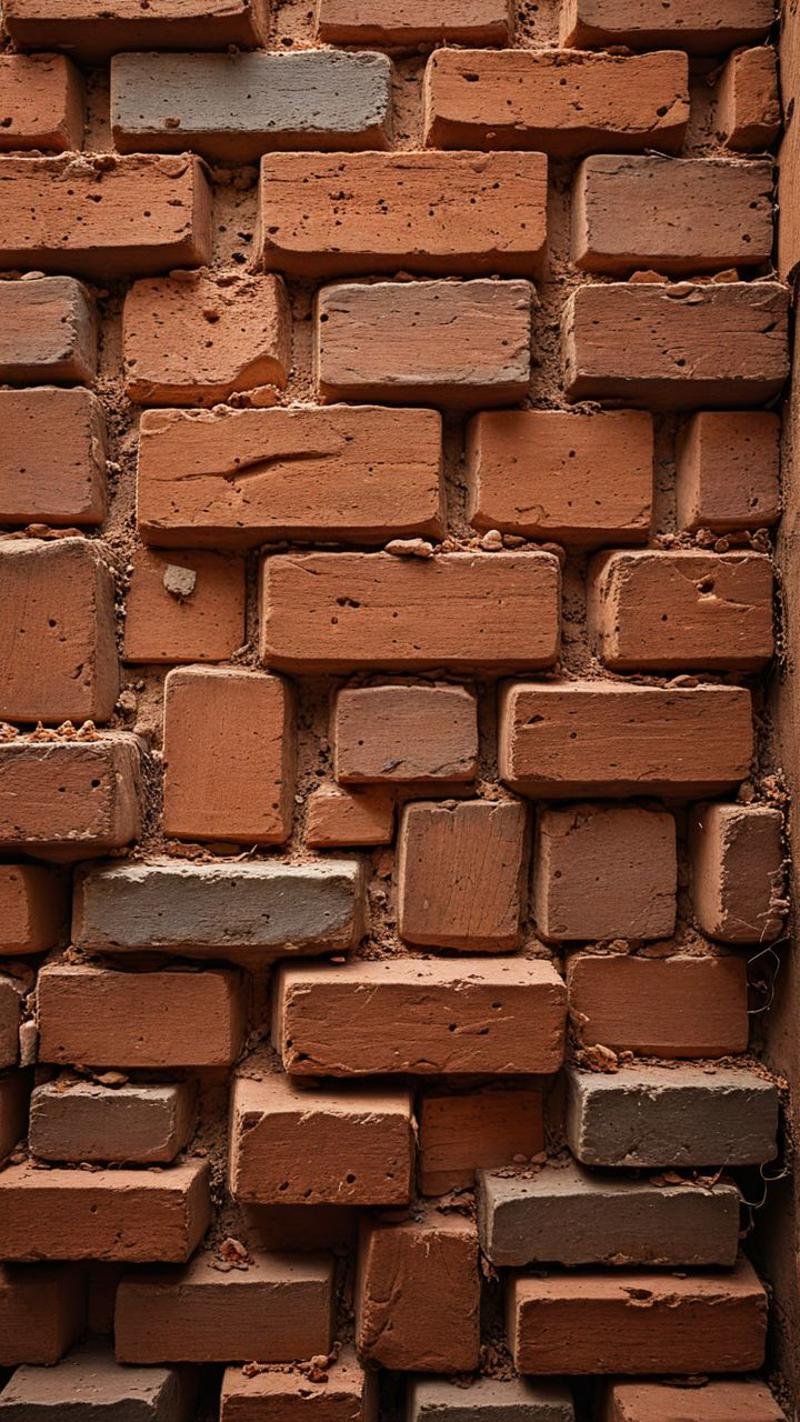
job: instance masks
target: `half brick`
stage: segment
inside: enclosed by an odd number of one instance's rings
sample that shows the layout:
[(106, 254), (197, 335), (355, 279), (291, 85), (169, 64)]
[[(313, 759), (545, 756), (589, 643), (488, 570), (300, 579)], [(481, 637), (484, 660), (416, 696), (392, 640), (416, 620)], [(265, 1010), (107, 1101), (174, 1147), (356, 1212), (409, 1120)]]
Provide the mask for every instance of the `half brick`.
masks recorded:
[(106, 426), (103, 408), (96, 396), (87, 390), (44, 387), (36, 389), (0, 391), (0, 420), (5, 434), (0, 456), (0, 522), (12, 524), (99, 525), (106, 515)]
[(0, 743), (0, 848), (7, 852), (24, 852), (66, 860), (82, 859), (126, 846), (139, 835), (141, 819), (140, 784), (140, 744), (134, 736), (117, 731), (90, 740), (34, 741), (19, 739)]
[(0, 379), (5, 383), (40, 384), (50, 381), (71, 384), (90, 384), (96, 375), (98, 333), (93, 299), (82, 284), (71, 277), (52, 276), (0, 281)]
[(43, 54), (32, 56), (5, 53), (0, 59), (0, 111), (3, 115), (0, 137), (0, 150), (19, 150), (30, 149), (60, 152), (79, 149), (82, 145), (84, 124), (84, 102), (81, 75), (69, 59), (59, 55)]
[(84, 1319), (84, 1280), (80, 1271), (42, 1264), (27, 1265), (3, 1264), (0, 1268), (0, 1366), (11, 1368), (24, 1364), (53, 1366), (82, 1331)]

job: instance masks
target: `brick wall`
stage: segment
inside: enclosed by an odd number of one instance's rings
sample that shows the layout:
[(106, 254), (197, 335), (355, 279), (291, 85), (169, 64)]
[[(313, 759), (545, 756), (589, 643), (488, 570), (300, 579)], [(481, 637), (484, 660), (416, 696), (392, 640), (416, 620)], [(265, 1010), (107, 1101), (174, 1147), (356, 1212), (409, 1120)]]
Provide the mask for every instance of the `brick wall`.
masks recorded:
[[(781, 421), (798, 242), (797, 58), (785, 44), (783, 138), (770, 0), (676, 3), (558, 0), (400, 0), (198, 0), (3, 0), (0, 109), (0, 1374), (0, 1422), (402, 1422), (780, 1422), (794, 1415), (797, 1326), (790, 1086), (800, 1052), (788, 957), (787, 803), (792, 782), (796, 456)], [(770, 555), (786, 502), (778, 575)]]

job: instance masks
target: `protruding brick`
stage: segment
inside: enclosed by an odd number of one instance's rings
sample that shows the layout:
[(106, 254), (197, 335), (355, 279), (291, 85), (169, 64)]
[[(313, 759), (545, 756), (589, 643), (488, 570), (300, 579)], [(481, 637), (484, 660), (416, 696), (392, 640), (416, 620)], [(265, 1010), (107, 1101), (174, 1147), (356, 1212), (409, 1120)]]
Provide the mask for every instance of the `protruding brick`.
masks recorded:
[(569, 545), (586, 546), (605, 543), (639, 543), (647, 540), (651, 523), (653, 487), (653, 432), (651, 415), (636, 411), (608, 411), (592, 414), (537, 410), (512, 410), (477, 414), (467, 428), (468, 515), (473, 526), (481, 530), (495, 529), (525, 536), (552, 538)]
[(676, 491), (679, 527), (694, 531), (704, 527), (719, 532), (768, 526), (776, 522), (780, 512), (779, 467), (781, 423), (778, 415), (770, 411), (706, 412), (693, 415), (684, 430), (678, 446)]
[(538, 1380), (534, 1382), (520, 1378), (501, 1378), (486, 1375), (473, 1378), (466, 1387), (461, 1379), (453, 1382), (443, 1378), (425, 1378), (412, 1380), (409, 1390), (408, 1422), (574, 1422), (575, 1415), (571, 1393), (566, 1385)]
[(123, 1277), (116, 1295), (115, 1338), (117, 1360), (124, 1363), (207, 1362), (232, 1362), (256, 1358), (262, 1362), (289, 1362), (330, 1351), (333, 1280), (333, 1258), (319, 1256), (255, 1255), (245, 1269), (221, 1272), (213, 1255), (199, 1253), (184, 1270), (140, 1272)]
[(668, 1167), (755, 1164), (774, 1159), (779, 1093), (769, 1078), (747, 1069), (718, 1067), (710, 1074), (702, 1067), (629, 1066), (612, 1075), (568, 1071), (567, 1133), (570, 1147), (577, 1159), (589, 1166)]
[(774, 49), (763, 45), (756, 48), (736, 50), (726, 61), (717, 90), (716, 131), (727, 147), (735, 151), (768, 150), (778, 133), (781, 125), (781, 108), (779, 96), (777, 56)]
[(244, 1036), (243, 985), (237, 972), (215, 968), (199, 972), (163, 970), (140, 972), (133, 979), (125, 972), (87, 964), (51, 963), (40, 970), (37, 988), (39, 1023), (39, 1061), (61, 1064), (146, 1068), (229, 1066), (238, 1056)]
[(678, 0), (667, 7), (658, 0), (642, 0), (633, 8), (622, 0), (563, 0), (561, 11), (561, 43), (582, 47), (624, 45), (632, 48), (669, 46), (695, 53), (723, 53), (739, 42), (763, 38), (773, 23), (774, 13), (771, 0), (735, 0), (722, 10), (711, 0)]
[(29, 1145), (33, 1156), (49, 1161), (154, 1164), (170, 1163), (189, 1141), (195, 1122), (195, 1095), (192, 1083), (184, 1082), (170, 1085), (133, 1083), (112, 1087), (89, 1081), (62, 1082), (58, 1080), (35, 1087), (31, 1102)]
[(599, 148), (609, 151), (634, 152), (650, 148), (674, 153), (683, 143), (689, 112), (687, 55), (677, 52), (636, 56), (578, 54), (524, 49), (510, 51), (437, 49), (429, 61), (425, 77), (425, 144), (437, 148), (539, 149), (556, 157), (570, 157)]
[(563, 332), (566, 394), (571, 400), (619, 398), (659, 408), (761, 404), (779, 393), (787, 375), (787, 291), (779, 282), (760, 281), (697, 285), (681, 283), (675, 285), (618, 283), (582, 285), (568, 298), (564, 313)]
[(87, 62), (100, 62), (118, 51), (129, 49), (216, 49), (231, 45), (246, 47), (266, 40), (268, 32), (268, 0), (177, 0), (173, 0), (167, 12), (162, 6), (143, 9), (138, 0), (103, 0), (102, 13), (98, 13), (96, 0), (6, 0), (4, 7), (4, 24), (19, 47), (37, 49), (47, 45), (65, 49)]
[(690, 828), (693, 909), (700, 927), (710, 937), (733, 943), (755, 943), (772, 941), (780, 934), (784, 916), (783, 886), (785, 869), (782, 841), (782, 815), (778, 808), (765, 805), (749, 805), (715, 803), (697, 807)]
[(477, 773), (478, 735), (476, 698), (467, 688), (442, 683), (433, 685), (404, 683), (344, 689), (336, 698), (334, 717), (335, 766), (337, 780), (348, 785), (366, 784), (407, 785), (421, 788), (443, 786), (471, 781)]
[(79, 72), (69, 60), (61, 56), (46, 54), (31, 56), (4, 54), (0, 60), (0, 150), (19, 150), (30, 149), (60, 152), (79, 149), (82, 145), (84, 121), (82, 84)]
[(28, 1164), (11, 1166), (0, 1174), (0, 1252), (5, 1260), (104, 1260), (140, 1263), (155, 1261), (181, 1262), (189, 1258), (204, 1234), (210, 1219), (209, 1170), (207, 1162), (195, 1160), (158, 1170), (101, 1169), (90, 1172), (65, 1168), (40, 1169)]
[(305, 841), (311, 848), (328, 848), (342, 846), (388, 845), (392, 842), (394, 830), (394, 798), (391, 792), (380, 787), (352, 790), (336, 785), (324, 784), (316, 788), (309, 797), (307, 807)]
[(209, 262), (211, 254), (211, 194), (201, 162), (185, 154), (176, 158), (156, 159), (145, 156), (116, 158), (105, 155), (98, 161), (69, 158), (34, 159), (5, 157), (0, 159), (0, 179), (7, 202), (9, 220), (0, 237), (0, 268), (35, 267), (38, 271), (67, 272), (94, 279), (145, 274)]
[(750, 1263), (743, 1259), (732, 1274), (678, 1275), (660, 1273), (566, 1274), (545, 1278), (513, 1277), (508, 1296), (507, 1337), (518, 1371), (537, 1374), (569, 1373), (576, 1375), (611, 1373), (721, 1373), (756, 1370), (763, 1364), (767, 1315), (767, 1296)]
[(26, 978), (6, 973), (0, 973), (0, 1069), (14, 1066), (17, 1062), (19, 1049), (19, 1029), (22, 1012), (22, 1000), (26, 990)]
[(611, 1384), (606, 1395), (602, 1422), (682, 1422), (690, 1405), (693, 1422), (787, 1422), (786, 1416), (765, 1384), (754, 1380), (726, 1380), (693, 1384), (689, 1393), (685, 1384), (619, 1382)]
[[(132, 572), (126, 602), (124, 661), (136, 663), (179, 663), (225, 661), (245, 642), (245, 570), (243, 561), (229, 555), (206, 552), (160, 552), (138, 547), (132, 557)], [(175, 569), (182, 578), (188, 572), (187, 585), (195, 578), (188, 594), (172, 590), (177, 586)]]
[(744, 689), (730, 686), (651, 687), (621, 682), (578, 680), (569, 682), (513, 683), (505, 687), (501, 699), (500, 738), (500, 773), (504, 781), (520, 793), (549, 798), (658, 794), (683, 798), (733, 787), (748, 775), (753, 746), (750, 694)]
[(327, 50), (307, 50), (292, 54), (147, 54), (115, 55), (111, 65), (112, 128), (116, 145), (121, 152), (173, 152), (191, 149), (213, 159), (248, 163), (267, 151), (288, 149), (333, 150), (385, 149), (389, 142), (391, 103), (391, 65), (385, 56), (372, 53), (339, 53)]
[(28, 1265), (2, 1264), (0, 1268), (0, 1366), (11, 1368), (24, 1364), (53, 1366), (83, 1330), (84, 1310), (84, 1280), (80, 1271), (49, 1265)]
[(381, 6), (357, 0), (319, 0), (317, 15), (317, 34), (326, 43), (410, 46), (439, 43), (503, 45), (508, 41), (511, 23), (509, 0), (445, 0), (434, 8), (428, 0), (403, 0), (384, 15)]
[(45, 523), (51, 525), (98, 525), (106, 514), (106, 428), (102, 405), (92, 393), (81, 389), (72, 390), (44, 387), (37, 389), (0, 391), (0, 420), (5, 434), (0, 455), (0, 522), (12, 524)]
[(0, 847), (7, 852), (25, 852), (68, 860), (84, 858), (128, 845), (140, 832), (140, 752), (138, 740), (125, 733), (114, 733), (83, 741), (32, 741), (21, 739), (0, 743)]
[(13, 1070), (7, 1073), (0, 1074), (0, 1160), (4, 1160), (25, 1135), (28, 1113), (28, 1106), (31, 1089), (30, 1073), (22, 1070)]
[(356, 1289), (356, 1341), (360, 1356), (394, 1370), (453, 1373), (477, 1369), (479, 1355), (479, 1320), (480, 1286), (477, 1231), (474, 1222), (459, 1216), (431, 1213), (425, 1217), (391, 1224), (365, 1219), (361, 1231)]
[(95, 1422), (99, 1419), (113, 1417), (118, 1422), (188, 1422), (194, 1391), (177, 1370), (127, 1368), (117, 1365), (107, 1344), (92, 1339), (73, 1351), (54, 1368), (24, 1366), (17, 1370), (0, 1395), (0, 1419), (4, 1422), (59, 1422), (67, 1416), (77, 1422)]
[(235, 1080), (231, 1106), (231, 1136), (229, 1158), (230, 1189), (235, 1199), (252, 1204), (395, 1206), (408, 1204), (412, 1188), (414, 1142), (411, 1094), (404, 1088), (342, 1087), (320, 1089), (303, 1087), (284, 1074), (274, 1072), (252, 1077), (241, 1075)]
[(328, 966), (278, 967), (272, 1037), (291, 1075), (349, 1077), (375, 1074), (446, 1075), (475, 1074), (494, 1075), (554, 1073), (562, 1062), (566, 989), (551, 963), (534, 958), (435, 960), (404, 957)]
[(0, 958), (36, 954), (60, 946), (64, 942), (68, 924), (69, 886), (65, 876), (36, 864), (0, 864)]
[(345, 1347), (334, 1362), (325, 1366), (325, 1379), (310, 1385), (303, 1372), (262, 1369), (250, 1377), (242, 1368), (227, 1368), (223, 1376), (219, 1422), (263, 1422), (264, 1417), (285, 1418), (300, 1422), (307, 1417), (316, 1422), (377, 1422), (377, 1378), (375, 1372), (362, 1368), (351, 1347)]
[(615, 671), (666, 671), (688, 669), (755, 671), (762, 669), (773, 654), (773, 570), (768, 555), (746, 552), (719, 554), (688, 550), (662, 551), (616, 552), (597, 555), (589, 570), (589, 614), (591, 630), (600, 659)]
[(138, 482), (138, 522), (141, 535), (147, 543), (170, 546), (248, 547), (279, 539), (341, 539), (360, 544), (382, 543), (399, 534), (441, 534), (443, 527), (441, 483), (441, 416), (432, 410), (295, 406), (275, 409), (145, 412), (141, 421)]
[(0, 280), (0, 381), (12, 383), (40, 384), (47, 381), (90, 385), (96, 373), (98, 333), (93, 300), (84, 285), (70, 277), (41, 277), (28, 280)]
[(518, 1156), (529, 1159), (544, 1150), (543, 1099), (539, 1090), (493, 1088), (456, 1094), (432, 1093), (423, 1095), (419, 1108), (419, 1179), (421, 1194), (435, 1196), (473, 1185), (476, 1169), (505, 1166)]
[(542, 668), (555, 662), (559, 641), (559, 561), (550, 553), (441, 554), (427, 560), (341, 552), (268, 557), (263, 561), (261, 656), (267, 666), (301, 672), (349, 672), (355, 669), (431, 670), (445, 666), (457, 671), (495, 673), (506, 670)]
[(421, 803), (408, 806), (403, 813), (399, 841), (397, 887), (399, 933), (407, 942), (467, 951), (498, 951), (519, 945), (522, 907), (522, 882), (527, 856), (526, 835), (527, 807), (515, 801), (467, 801), (442, 805)]

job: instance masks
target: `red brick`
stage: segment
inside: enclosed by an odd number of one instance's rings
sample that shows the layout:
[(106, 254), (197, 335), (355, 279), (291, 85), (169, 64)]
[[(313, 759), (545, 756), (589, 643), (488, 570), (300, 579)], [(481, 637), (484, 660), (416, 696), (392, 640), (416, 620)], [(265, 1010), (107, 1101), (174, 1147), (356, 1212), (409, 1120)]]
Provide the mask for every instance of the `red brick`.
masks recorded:
[[(159, 552), (140, 547), (133, 553), (131, 577), (125, 605), (124, 661), (135, 663), (179, 663), (225, 661), (245, 642), (245, 569), (243, 561), (235, 557), (209, 552)], [(173, 590), (191, 582), (192, 573), (196, 579), (188, 595)]]
[(423, 1096), (420, 1104), (419, 1177), (422, 1195), (434, 1196), (473, 1186), (476, 1169), (506, 1166), (519, 1156), (529, 1159), (545, 1149), (542, 1094), (537, 1090), (493, 1088), (459, 1094), (430, 1093)]
[(295, 406), (260, 410), (219, 410), (209, 413), (175, 411), (145, 412), (141, 420), (138, 483), (138, 522), (141, 535), (149, 544), (240, 548), (282, 538), (342, 538), (360, 544), (382, 543), (399, 534), (441, 534), (443, 527), (441, 480), (441, 417), (431, 410)]
[(779, 97), (777, 55), (771, 47), (760, 47), (734, 51), (726, 62), (717, 88), (716, 131), (728, 148), (737, 151), (765, 150), (771, 146), (781, 128), (781, 107)]
[(34, 741), (19, 739), (0, 743), (0, 848), (7, 853), (24, 851), (46, 857), (80, 859), (127, 845), (139, 835), (141, 820), (140, 783), (140, 748), (137, 739), (124, 733), (114, 733), (88, 740)]
[(63, 945), (68, 928), (69, 884), (64, 875), (39, 865), (0, 863), (0, 958), (36, 954)]
[(257, 671), (231, 668), (189, 668), (170, 671), (165, 684), (164, 759), (165, 769), (163, 826), (167, 834), (190, 839), (225, 839), (238, 843), (282, 844), (291, 835), (295, 771), (293, 695), (287, 682)]
[(539, 552), (516, 554), (443, 554), (427, 560), (397, 558), (388, 554), (317, 553), (265, 558), (262, 567), (261, 657), (267, 665), (286, 670), (340, 672), (358, 669), (431, 670), (445, 666), (460, 671), (499, 671), (550, 666), (556, 659), (559, 637), (559, 565), (553, 554)]
[(109, 1087), (94, 1081), (56, 1079), (36, 1087), (31, 1100), (29, 1148), (34, 1158), (52, 1161), (169, 1164), (186, 1145), (194, 1131), (196, 1115), (195, 1085), (190, 1081), (167, 1084), (128, 1083)]
[[(48, 381), (83, 384), (91, 383), (96, 373), (98, 333), (93, 300), (85, 286), (70, 277), (44, 277), (27, 280), (0, 280), (0, 381), (37, 384)], [(4, 163), (17, 160), (0, 159), (0, 173)], [(9, 230), (18, 231), (14, 224)]]
[(692, 1422), (786, 1422), (786, 1416), (764, 1383), (752, 1380), (719, 1380), (699, 1384), (694, 1381), (688, 1385), (684, 1383), (628, 1382), (612, 1383), (606, 1396), (602, 1422), (684, 1422), (690, 1406)]
[(268, 1416), (281, 1422), (301, 1422), (307, 1417), (316, 1422), (377, 1422), (378, 1384), (375, 1373), (364, 1369), (358, 1362), (352, 1348), (346, 1346), (332, 1365), (326, 1365), (324, 1379), (310, 1384), (304, 1373), (266, 1369), (248, 1377), (242, 1368), (227, 1368), (223, 1376), (220, 1413), (220, 1422), (261, 1422)]
[(767, 555), (752, 553), (717, 554), (682, 550), (675, 552), (650, 551), (601, 553), (591, 564), (589, 576), (589, 609), (591, 630), (599, 658), (615, 671), (666, 671), (684, 669), (755, 671), (764, 667), (773, 653), (772, 614), (773, 592), (772, 562)]
[(517, 683), (504, 688), (501, 698), (499, 759), (501, 778), (519, 792), (535, 796), (568, 797), (596, 794), (607, 796), (659, 794), (683, 798), (730, 788), (746, 778), (754, 746), (750, 694), (743, 688), (716, 685), (661, 688), (614, 681), (577, 680), (569, 682)]
[(0, 522), (12, 524), (45, 523), (52, 525), (99, 525), (106, 515), (106, 427), (102, 404), (92, 393), (81, 389), (67, 390), (45, 387), (37, 389), (0, 391), (0, 418), (5, 436), (0, 455)]
[(19, 1048), (19, 1030), (22, 1011), (22, 1000), (28, 986), (25, 976), (2, 972), (0, 976), (0, 1068), (4, 1069), (13, 1066), (17, 1063)]
[(39, 48), (48, 45), (67, 49), (85, 61), (97, 62), (120, 50), (177, 48), (216, 49), (231, 44), (246, 47), (267, 39), (268, 29), (267, 0), (171, 0), (169, 11), (159, 8), (143, 9), (138, 0), (104, 0), (101, 14), (95, 0), (4, 0), (4, 22), (15, 43), (24, 48)]
[(320, 39), (327, 43), (412, 46), (445, 41), (458, 44), (503, 45), (509, 40), (511, 20), (508, 0), (445, 0), (433, 7), (429, 0), (403, 0), (393, 5), (389, 14), (381, 14), (381, 6), (373, 0), (318, 0), (317, 32)]
[(684, 429), (678, 446), (676, 491), (679, 527), (695, 531), (701, 527), (720, 532), (745, 528), (753, 529), (771, 525), (777, 521), (780, 511), (779, 468), (781, 422), (778, 415), (770, 411), (705, 411), (693, 415)]
[(510, 50), (506, 52), (439, 49), (433, 53), (426, 69), (424, 135), (428, 148), (539, 149), (556, 157), (570, 157), (599, 148), (609, 151), (634, 152), (650, 148), (673, 152), (682, 145), (689, 113), (687, 56), (678, 52), (637, 56), (575, 54), (569, 51)]
[(622, 44), (633, 48), (671, 46), (695, 53), (723, 53), (735, 44), (764, 37), (773, 22), (774, 15), (771, 0), (734, 0), (722, 9), (712, 0), (678, 0), (667, 8), (658, 0), (642, 0), (633, 8), (622, 0), (565, 0), (561, 12), (561, 43), (583, 47)]
[(53, 1366), (82, 1331), (84, 1314), (84, 1281), (80, 1271), (49, 1265), (24, 1266), (0, 1264), (0, 1366), (10, 1368), (24, 1364)]
[(780, 934), (784, 916), (783, 889), (786, 869), (782, 844), (782, 813), (777, 807), (718, 803), (696, 806), (690, 825), (690, 849), (693, 907), (699, 925), (709, 937), (732, 943), (756, 943), (773, 940)]
[(334, 713), (335, 768), (337, 780), (348, 785), (369, 784), (441, 787), (473, 780), (477, 772), (478, 735), (476, 698), (468, 689), (443, 683), (436, 685), (403, 683), (344, 689), (337, 694)]
[(403, 271), (477, 276), (497, 273), (524, 276), (542, 272), (546, 242), (547, 160), (543, 154), (397, 153), (348, 154), (271, 154), (262, 158), (256, 260), (263, 268), (303, 276), (328, 276)]
[(477, 414), (467, 428), (468, 517), (475, 529), (495, 529), (525, 536), (552, 538), (570, 545), (646, 542), (650, 529), (653, 491), (653, 417), (639, 411), (609, 411), (593, 414), (538, 410), (512, 410)]
[(211, 405), (227, 399), (232, 393), (268, 384), (286, 385), (291, 358), (291, 320), (285, 288), (277, 277), (199, 274), (178, 278), (153, 279), (135, 283), (126, 296), (123, 317), (123, 365), (128, 396), (137, 403), (153, 405)]
[(25, 1136), (28, 1116), (28, 1108), (31, 1091), (30, 1073), (19, 1070), (13, 1070), (7, 1073), (0, 1074), (0, 1160), (4, 1159)]
[(318, 848), (345, 846), (386, 845), (392, 843), (394, 827), (394, 796), (382, 788), (359, 789), (352, 791), (344, 787), (326, 784), (314, 789), (308, 800), (305, 839), (307, 846)]
[(529, 282), (480, 280), (457, 283), (442, 281), (337, 285), (321, 289), (317, 299), (317, 341), (315, 363), (319, 394), (323, 404), (339, 400), (405, 403), (416, 400), (460, 408), (511, 403), (527, 394), (530, 375), (531, 311), (534, 294)]
[[(800, 84), (800, 76), (794, 77), (788, 72), (792, 54), (796, 47), (797, 26), (793, 18), (794, 12), (790, 9), (784, 13), (786, 38), (782, 51), (783, 82), (787, 83), (789, 101), (786, 107), (784, 135), (778, 149), (778, 167), (782, 192), (795, 191), (800, 180), (800, 112), (795, 95)], [(783, 201), (778, 206), (777, 268), (782, 280), (792, 280), (800, 258), (800, 215), (796, 203)]]
[(24, 56), (17, 54), (3, 54), (0, 62), (0, 150), (17, 150), (32, 149), (59, 152), (78, 149), (82, 146), (84, 121), (82, 84), (79, 72), (67, 58), (55, 55)]

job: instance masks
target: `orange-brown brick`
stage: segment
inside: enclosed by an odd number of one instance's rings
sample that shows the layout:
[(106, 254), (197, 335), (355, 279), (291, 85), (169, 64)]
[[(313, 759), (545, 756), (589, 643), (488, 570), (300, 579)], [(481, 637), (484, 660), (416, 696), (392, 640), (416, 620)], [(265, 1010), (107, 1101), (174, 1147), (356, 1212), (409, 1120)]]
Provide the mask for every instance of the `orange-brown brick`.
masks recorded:
[(268, 31), (268, 0), (172, 0), (167, 13), (162, 6), (143, 8), (139, 0), (103, 0), (102, 11), (98, 12), (97, 0), (6, 0), (3, 13), (6, 27), (19, 47), (37, 49), (49, 45), (67, 49), (85, 61), (97, 62), (120, 50), (174, 48), (222, 48), (230, 44), (245, 47), (266, 39)]
[(291, 832), (294, 787), (293, 702), (290, 686), (282, 679), (247, 669), (186, 668), (170, 672), (165, 685), (164, 783), (164, 826), (166, 833), (193, 839), (226, 839), (239, 843), (283, 844)]
[(70, 60), (62, 56), (5, 54), (0, 59), (0, 150), (38, 149), (59, 152), (81, 148), (83, 136), (83, 94), (80, 74)]
[(712, 0), (675, 0), (667, 7), (659, 0), (642, 0), (634, 7), (621, 0), (564, 0), (561, 11), (561, 31), (562, 43), (581, 47), (623, 45), (634, 48), (671, 46), (695, 53), (722, 53), (738, 43), (763, 37), (773, 22), (774, 16), (771, 0), (735, 0), (722, 8)]
[(336, 698), (334, 717), (335, 767), (338, 781), (351, 785), (374, 783), (440, 787), (452, 783), (469, 782), (477, 774), (478, 734), (476, 697), (468, 688), (443, 684), (395, 684), (343, 689)]
[(68, 927), (69, 887), (67, 879), (57, 872), (36, 864), (0, 864), (0, 958), (40, 953), (61, 945)]
[[(98, 333), (94, 304), (87, 288), (71, 277), (50, 276), (21, 280), (0, 280), (0, 381), (14, 383), (41, 384), (48, 381), (90, 385), (96, 373)], [(0, 159), (0, 165), (12, 160)]]
[(542, 1093), (532, 1089), (492, 1089), (455, 1094), (430, 1093), (423, 1096), (419, 1110), (420, 1141), (419, 1146), (419, 1178), (422, 1195), (434, 1196), (473, 1185), (476, 1169), (506, 1166), (519, 1157), (529, 1159), (544, 1150)]
[[(259, 1368), (258, 1372), (249, 1377), (241, 1367), (227, 1367), (223, 1376), (220, 1406), (220, 1422), (262, 1422), (265, 1416), (292, 1418), (299, 1422), (308, 1417), (321, 1422), (378, 1422), (378, 1380), (374, 1372), (361, 1367), (352, 1348), (345, 1346), (332, 1364), (326, 1364), (324, 1376), (310, 1388), (305, 1374), (278, 1368)], [(752, 1422), (775, 1422), (759, 1417)]]
[[(691, 1389), (692, 1422), (787, 1422), (786, 1416), (775, 1400), (766, 1384), (753, 1380), (711, 1380)], [(602, 1422), (682, 1422), (686, 1415), (687, 1391), (685, 1384), (619, 1382), (611, 1385), (605, 1397), (605, 1409), (602, 1414)]]
[(769, 147), (779, 132), (781, 121), (781, 108), (779, 98), (777, 56), (772, 48), (761, 46), (757, 48), (736, 50), (726, 61), (717, 89), (716, 130), (728, 148), (737, 151), (763, 150)]
[(692, 416), (685, 428), (678, 448), (676, 489), (679, 526), (692, 531), (705, 527), (718, 532), (768, 526), (776, 522), (780, 512), (779, 465), (781, 421), (773, 411), (703, 411)]
[(305, 841), (310, 847), (321, 848), (346, 846), (386, 845), (392, 842), (394, 823), (394, 796), (380, 787), (353, 790), (335, 785), (321, 785), (313, 791), (308, 800)]
[(690, 848), (693, 906), (700, 928), (711, 937), (733, 943), (756, 943), (772, 941), (780, 933), (784, 917), (783, 884), (785, 873), (782, 844), (782, 814), (775, 806), (713, 803), (696, 807), (690, 826)]
[(510, 16), (508, 0), (441, 0), (435, 7), (427, 0), (400, 0), (385, 14), (382, 6), (368, 0), (318, 0), (318, 34), (320, 39), (328, 43), (398, 46), (415, 45), (445, 41), (458, 44), (505, 44), (509, 38)]
[(125, 605), (124, 661), (148, 663), (177, 663), (225, 661), (245, 641), (245, 567), (239, 558), (208, 552), (159, 552), (139, 547), (133, 555), (131, 578)]
[(23, 739), (0, 742), (0, 848), (7, 852), (24, 852), (68, 860), (83, 858), (129, 844), (139, 834), (141, 814), (140, 793), (140, 747), (135, 738), (122, 732), (80, 741), (34, 742)]
[(0, 1265), (0, 1366), (11, 1368), (21, 1364), (53, 1366), (83, 1330), (85, 1280), (78, 1270), (62, 1268), (56, 1265), (24, 1265)]
[(103, 408), (98, 399), (87, 390), (46, 388), (0, 391), (0, 420), (5, 435), (0, 453), (0, 524), (98, 525), (104, 520), (106, 509), (106, 428)]

